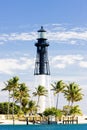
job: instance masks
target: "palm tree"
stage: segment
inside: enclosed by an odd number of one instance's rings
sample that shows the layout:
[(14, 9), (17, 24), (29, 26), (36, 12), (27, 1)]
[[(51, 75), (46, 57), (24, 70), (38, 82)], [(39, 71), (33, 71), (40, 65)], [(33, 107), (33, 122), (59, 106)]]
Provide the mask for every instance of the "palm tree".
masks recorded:
[(66, 84), (61, 80), (57, 82), (54, 82), (54, 84), (51, 84), (53, 88), (51, 90), (55, 91), (54, 92), (54, 95), (57, 95), (56, 108), (57, 110), (58, 106), (59, 97), (59, 93), (63, 92), (63, 91), (66, 86)]
[(34, 114), (37, 110), (36, 102), (32, 100), (30, 100), (28, 104), (28, 109), (30, 113), (30, 114)]
[[(82, 100), (83, 94), (81, 92), (82, 89), (78, 87), (80, 86), (74, 82), (73, 82), (69, 84), (64, 91), (64, 95), (68, 102), (69, 102), (69, 106), (74, 106), (73, 105), (73, 103), (78, 101)], [(71, 102), (71, 105), (70, 104)]]
[(37, 104), (37, 108), (39, 103), (40, 97), (41, 96), (47, 96), (47, 92), (48, 92), (45, 88), (44, 86), (39, 85), (36, 89), (35, 87), (36, 91), (37, 92), (33, 92), (34, 97), (35, 96), (38, 96)]
[(27, 97), (23, 97), (22, 100), (21, 104), (22, 102), (21, 106), (22, 104), (22, 110), (24, 114), (26, 114), (28, 110), (27, 110), (26, 106), (28, 105), (29, 99)]
[(29, 101), (29, 99), (27, 98), (22, 98), (22, 108), (24, 109), (28, 103)]
[(12, 113), (13, 119), (13, 125), (14, 123), (14, 93), (16, 89), (17, 89), (19, 85), (18, 80), (19, 82), (19, 78), (17, 76), (13, 77), (13, 78), (9, 80), (9, 83), (12, 89), (13, 93), (12, 95), (13, 99), (13, 109)]
[(16, 91), (14, 93), (14, 97), (16, 100), (16, 102), (20, 102), (20, 110), (22, 106), (22, 100), (25, 98), (29, 98), (29, 93), (27, 92), (29, 92), (28, 88), (25, 83), (21, 83), (21, 85), (20, 83), (18, 89), (16, 89)]
[(6, 84), (5, 82), (5, 86), (7, 86), (1, 90), (4, 91), (8, 91), (8, 114), (7, 118), (9, 118), (9, 110), (10, 98), (10, 93), (12, 90), (12, 86), (10, 84), (10, 79), (9, 82), (8, 80)]
[(82, 112), (78, 105), (74, 105), (76, 106), (72, 106), (70, 110), (70, 114), (73, 116), (78, 115), (82, 115)]

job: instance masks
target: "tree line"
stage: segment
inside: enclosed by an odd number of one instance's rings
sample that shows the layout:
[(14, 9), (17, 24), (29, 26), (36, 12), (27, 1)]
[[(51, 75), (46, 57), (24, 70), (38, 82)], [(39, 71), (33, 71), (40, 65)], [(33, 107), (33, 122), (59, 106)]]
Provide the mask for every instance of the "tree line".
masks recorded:
[[(37, 110), (39, 106), (39, 101), (41, 96), (47, 96), (48, 91), (45, 89), (47, 88), (41, 85), (40, 85), (35, 88), (35, 92), (31, 93), (34, 95), (32, 96), (37, 96), (37, 101), (32, 100), (30, 96), (30, 91), (28, 86), (24, 83), (20, 83), (19, 81), (19, 77), (18, 76), (14, 76), (16, 77), (13, 77), (4, 83), (5, 84), (5, 88), (2, 89), (2, 91), (8, 91), (8, 102), (2, 103), (0, 103), (0, 113), (6, 114), (12, 114), (14, 117), (14, 114), (27, 114), (27, 113), (31, 115), (32, 113), (33, 115), (37, 113)], [(79, 101), (82, 100), (83, 96), (82, 90), (78, 84), (74, 82), (66, 84), (63, 80), (59, 80), (61, 81), (53, 82), (55, 83), (51, 84), (52, 88), (51, 91), (53, 91), (54, 95), (55, 97), (56, 95), (56, 106), (51, 108), (46, 108), (46, 109), (43, 113), (45, 116), (54, 115), (58, 116), (63, 115), (71, 115), (82, 114), (82, 112), (79, 106), (78, 105), (74, 105), (74, 103)], [(64, 97), (67, 101), (67, 105), (64, 106), (63, 109), (59, 109), (59, 97), (60, 93), (63, 93)], [(7, 113), (6, 112), (7, 109)]]

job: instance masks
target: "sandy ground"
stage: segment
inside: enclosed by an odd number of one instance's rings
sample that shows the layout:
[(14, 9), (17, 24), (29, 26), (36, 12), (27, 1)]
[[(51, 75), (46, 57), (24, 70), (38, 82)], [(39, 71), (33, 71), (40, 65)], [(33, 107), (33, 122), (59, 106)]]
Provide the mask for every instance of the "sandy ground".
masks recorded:
[[(0, 125), (5, 124), (13, 124), (13, 121), (11, 120), (1, 120), (0, 123)], [(25, 124), (27, 123), (23, 121), (19, 121), (15, 120), (14, 124)]]
[[(5, 120), (0, 120), (0, 125), (8, 125), (6, 124), (10, 125), (8, 124), (13, 124), (13, 121), (11, 120), (7, 120), (3, 119)], [(16, 120), (15, 119), (14, 124), (25, 125), (27, 124), (26, 121), (20, 121)], [(28, 124), (33, 124), (30, 122), (28, 122)]]
[(78, 123), (81, 124), (87, 123), (87, 116), (83, 115), (85, 116), (79, 116), (78, 119)]
[[(87, 116), (83, 115), (85, 116), (79, 116), (78, 119), (78, 124), (82, 124), (87, 123)], [(6, 125), (13, 124), (13, 121), (12, 120), (0, 119), (0, 125)], [(27, 124), (27, 122), (26, 121), (22, 121), (16, 120), (15, 119), (14, 124), (25, 125)], [(33, 124), (30, 122), (29, 121), (28, 124)]]

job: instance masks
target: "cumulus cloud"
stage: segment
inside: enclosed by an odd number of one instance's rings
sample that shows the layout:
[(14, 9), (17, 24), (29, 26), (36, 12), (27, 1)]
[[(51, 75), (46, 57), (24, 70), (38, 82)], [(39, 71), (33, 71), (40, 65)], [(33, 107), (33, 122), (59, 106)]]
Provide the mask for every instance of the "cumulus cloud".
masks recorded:
[[(58, 24), (54, 24), (49, 27), (49, 25), (45, 25), (47, 32), (47, 37), (49, 41), (54, 40), (52, 41), (64, 42), (69, 41), (70, 44), (76, 44), (76, 41), (80, 40), (87, 41), (87, 28), (83, 27), (84, 28), (78, 27), (74, 27), (70, 28), (66, 26), (66, 27), (63, 25)], [(5, 33), (3, 34), (0, 34), (0, 40), (1, 42), (12, 41), (10, 40), (14, 41), (16, 40), (27, 41), (36, 40), (38, 36), (37, 32), (37, 28), (36, 31), (27, 32), (15, 33), (17, 32), (8, 34)], [(32, 29), (33, 31), (33, 26)]]
[(66, 67), (67, 66), (63, 63), (58, 63), (57, 65), (56, 63), (54, 67), (57, 68), (62, 69)]
[[(16, 58), (18, 59), (14, 58), (16, 59), (8, 58), (0, 59), (0, 73), (9, 74), (11, 74), (20, 70), (23, 71), (25, 71), (29, 69), (33, 69), (34, 67), (34, 61), (33, 57), (32, 59), (28, 59), (30, 58), (26, 56), (22, 57), (18, 58), (20, 59)], [(84, 59), (84, 57), (80, 55), (57, 55), (59, 56), (51, 57), (50, 65), (51, 64), (53, 68), (56, 68), (63, 69), (68, 66), (71, 65), (76, 64), (78, 63), (80, 67), (84, 67), (87, 68), (87, 62), (83, 61)]]
[(0, 59), (0, 73), (12, 74), (14, 71), (21, 70), (27, 70), (28, 68), (32, 68), (33, 64), (33, 59), (29, 59), (25, 57), (22, 57), (18, 59), (9, 59), (11, 58), (7, 59)]
[(66, 31), (62, 32), (49, 32), (47, 36), (48, 36), (48, 39), (53, 40), (63, 41), (72, 40), (72, 39), (75, 40), (75, 39), (78, 40), (86, 40), (87, 42), (87, 31), (83, 32), (79, 32), (78, 34), (78, 32), (70, 31)]
[(22, 41), (29, 40), (27, 41), (31, 40), (35, 40), (37, 36), (38, 35), (34, 32), (29, 32), (31, 33), (17, 33), (5, 34), (1, 34), (0, 37), (0, 41), (9, 41), (13, 40), (11, 41), (15, 40), (13, 41), (18, 40), (24, 40)]
[(60, 68), (60, 69), (64, 68), (68, 65), (71, 65), (81, 61), (85, 58), (84, 57), (80, 55), (60, 55), (53, 57), (51, 61), (52, 66), (55, 68)]

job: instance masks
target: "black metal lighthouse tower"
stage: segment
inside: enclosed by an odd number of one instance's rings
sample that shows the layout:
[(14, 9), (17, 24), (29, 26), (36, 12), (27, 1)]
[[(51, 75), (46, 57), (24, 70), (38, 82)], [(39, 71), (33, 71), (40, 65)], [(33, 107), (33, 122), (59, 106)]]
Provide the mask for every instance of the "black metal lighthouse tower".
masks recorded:
[(48, 49), (49, 43), (48, 45), (47, 40), (45, 36), (46, 31), (44, 30), (42, 26), (41, 27), (41, 28), (38, 32), (39, 36), (37, 40), (37, 44), (36, 42), (35, 45), (37, 48), (37, 53), (36, 57), (35, 66), (34, 75), (50, 75), (49, 63), (48, 58)]

